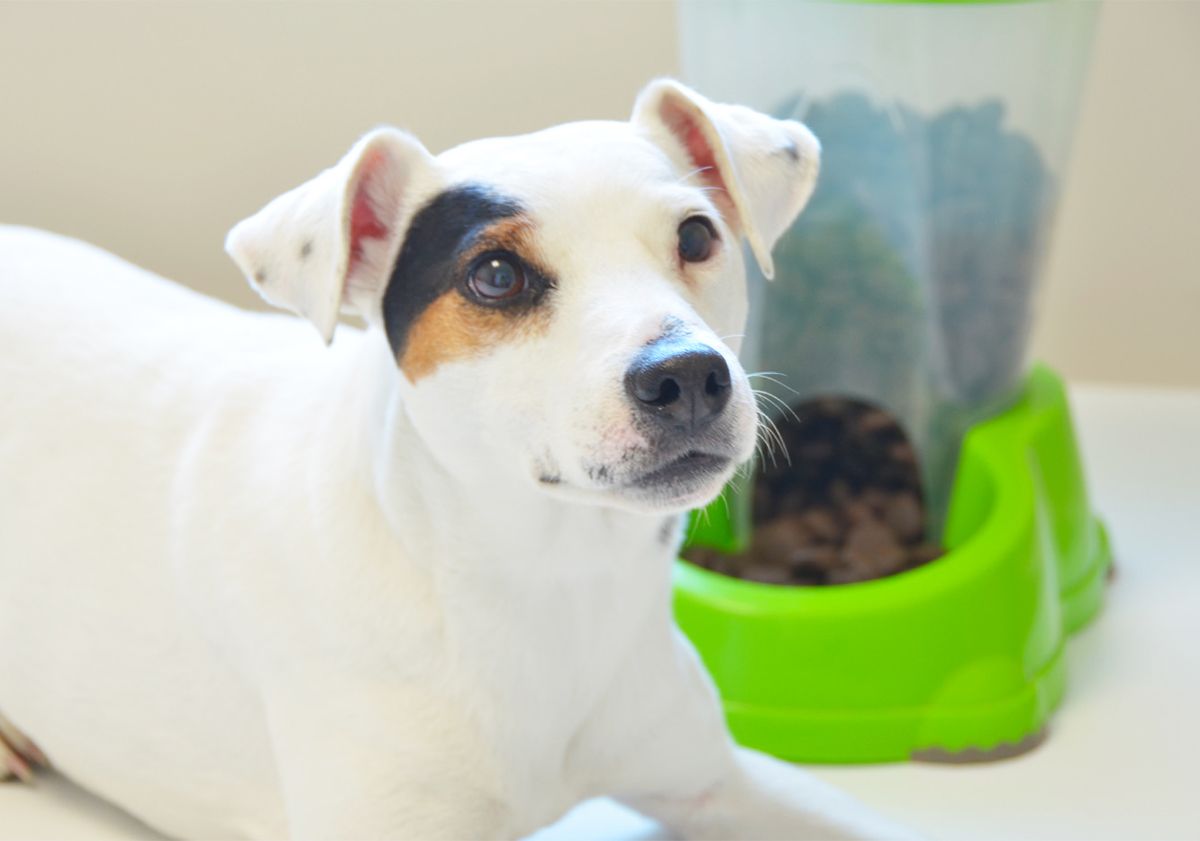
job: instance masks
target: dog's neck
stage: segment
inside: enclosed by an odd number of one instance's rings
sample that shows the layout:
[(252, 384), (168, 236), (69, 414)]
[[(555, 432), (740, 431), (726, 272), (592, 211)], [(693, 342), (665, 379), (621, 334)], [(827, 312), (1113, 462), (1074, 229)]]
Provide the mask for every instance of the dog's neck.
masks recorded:
[[(404, 411), (391, 357), (367, 336), (363, 340), (361, 368), (392, 383), (378, 400), (359, 401), (360, 461), (396, 552), (393, 562), (404, 566), (438, 604), (439, 627), (456, 663), (466, 664), (470, 679), (495, 709), (511, 714), (518, 708), (543, 739), (552, 729), (564, 741), (580, 724), (573, 712), (590, 708), (624, 661), (642, 644), (646, 628), (669, 628), (671, 575), (680, 515), (640, 514), (555, 498), (529, 481), (479, 470), (477, 475), (452, 474), (422, 438)], [(496, 738), (525, 738), (529, 733), (502, 721), (493, 722)], [(497, 649), (521, 654), (497, 659)], [(527, 688), (532, 684), (541, 687), (533, 701)]]
[(531, 576), (560, 582), (572, 579), (588, 581), (620, 574), (626, 565), (641, 565), (639, 574), (666, 577), (676, 544), (679, 516), (641, 513), (557, 498), (524, 477), (507, 474), (486, 465), (450, 465), (431, 450), (406, 413), (395, 363), (380, 330), (367, 330), (354, 354), (358, 395), (373, 395), (347, 399), (345, 406), (358, 415), (352, 422), (360, 431), (358, 457), (389, 530), (414, 563), (457, 567), (484, 581), (516, 580), (526, 586)]

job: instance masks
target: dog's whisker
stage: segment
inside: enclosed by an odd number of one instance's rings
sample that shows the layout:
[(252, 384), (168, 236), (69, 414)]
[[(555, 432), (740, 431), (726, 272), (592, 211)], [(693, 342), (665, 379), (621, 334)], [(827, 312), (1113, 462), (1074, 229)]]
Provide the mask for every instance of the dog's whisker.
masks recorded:
[[(787, 465), (791, 465), (790, 453), (788, 452), (785, 441), (780, 431), (774, 421), (759, 408), (759, 415), (761, 422), (759, 429), (763, 431), (766, 440), (770, 440), (779, 446), (779, 449), (782, 454)], [(769, 448), (772, 452), (773, 466), (778, 466), (774, 459), (773, 447)]]
[(779, 407), (784, 414), (790, 417), (798, 423), (802, 422), (799, 416), (794, 409), (792, 404), (775, 393), (767, 389), (761, 389), (760, 392), (765, 398), (772, 401), (772, 405)]
[(760, 406), (760, 416), (764, 422), (764, 427), (770, 429), (780, 444), (785, 450), (784, 440), (777, 425), (772, 418), (763, 411)]
[(764, 463), (763, 443), (762, 440), (761, 433), (756, 433), (756, 438), (754, 454), (754, 463), (760, 465)]
[(753, 377), (764, 380), (775, 385), (782, 387), (790, 391), (790, 392), (798, 394), (796, 390), (786, 383), (773, 375), (763, 372), (758, 374), (752, 375)]
[(727, 522), (732, 519), (732, 517), (729, 505), (728, 499), (724, 491), (718, 498), (720, 499), (724, 508), (726, 519)]
[(776, 395), (764, 390), (752, 389), (752, 392), (758, 397), (765, 401), (770, 405), (778, 409), (785, 417), (789, 417), (796, 423), (802, 423), (800, 418), (792, 407)]
[(764, 461), (765, 466), (769, 461), (769, 466), (773, 469), (778, 467), (778, 462), (775, 455), (775, 449), (773, 440), (768, 433), (764, 432), (763, 443), (766, 454)]
[(775, 435), (785, 462), (790, 467), (792, 463), (788, 449), (785, 440), (774, 421), (768, 418), (767, 420)]
[(766, 380), (787, 390), (797, 397), (801, 396), (799, 392), (779, 378), (786, 378), (786, 373), (775, 371), (760, 371), (758, 372), (747, 373), (747, 378), (761, 378)]
[(768, 425), (769, 419), (759, 409), (759, 416), (762, 422), (759, 427), (761, 434), (761, 438), (771, 463), (772, 468), (778, 467), (778, 463), (775, 456), (774, 444), (776, 440), (774, 436), (777, 435), (777, 430), (772, 430)]
[(790, 416), (799, 423), (799, 418), (792, 407), (784, 400), (769, 390), (751, 388), (752, 392), (756, 397), (760, 397), (769, 402), (771, 406), (778, 408), (785, 414)]
[(764, 378), (767, 382), (786, 390), (796, 397), (801, 397), (801, 393), (782, 382), (771, 377), (762, 377), (763, 380)]

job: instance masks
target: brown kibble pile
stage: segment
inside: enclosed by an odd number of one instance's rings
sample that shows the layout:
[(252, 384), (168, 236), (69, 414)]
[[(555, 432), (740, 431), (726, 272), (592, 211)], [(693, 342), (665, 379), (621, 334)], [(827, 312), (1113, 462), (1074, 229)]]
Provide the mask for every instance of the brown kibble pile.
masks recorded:
[(919, 566), (941, 556), (943, 549), (925, 541), (925, 515), (915, 454), (899, 426), (889, 414), (854, 399), (824, 398), (794, 406), (796, 416), (776, 419), (792, 463), (777, 455), (777, 463), (760, 465), (753, 491), (754, 533), (750, 547), (739, 555), (726, 555), (705, 547), (692, 547), (685, 552), (686, 559), (719, 573), (764, 583), (790, 585), (842, 584), (883, 577)]

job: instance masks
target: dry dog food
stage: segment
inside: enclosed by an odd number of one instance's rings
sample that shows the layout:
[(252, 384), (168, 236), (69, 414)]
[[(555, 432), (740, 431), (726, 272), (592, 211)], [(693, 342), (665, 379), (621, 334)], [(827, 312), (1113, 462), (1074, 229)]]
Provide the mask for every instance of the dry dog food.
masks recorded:
[(778, 456), (759, 467), (753, 486), (753, 538), (745, 553), (728, 555), (698, 546), (685, 551), (686, 559), (719, 573), (759, 582), (786, 585), (840, 584), (879, 578), (927, 563), (942, 554), (941, 548), (925, 540), (925, 516), (915, 455), (902, 430), (890, 415), (856, 400), (827, 398), (797, 404), (793, 413), (775, 420), (791, 460)]

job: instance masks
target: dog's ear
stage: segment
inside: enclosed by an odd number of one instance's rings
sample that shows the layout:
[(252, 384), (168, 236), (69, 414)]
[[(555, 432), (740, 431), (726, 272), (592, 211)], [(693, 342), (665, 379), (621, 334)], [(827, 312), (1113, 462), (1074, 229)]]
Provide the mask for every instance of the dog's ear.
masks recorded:
[(819, 169), (820, 145), (812, 133), (799, 122), (775, 119), (746, 107), (714, 103), (676, 81), (663, 79), (651, 83), (639, 94), (631, 120), (683, 165), (699, 171), (695, 175), (708, 186), (715, 188), (714, 200), (729, 222), (744, 235), (765, 277), (774, 276), (771, 249), (812, 195)]
[(379, 129), (363, 137), (339, 163), (304, 184), (274, 199), (257, 213), (237, 224), (229, 233), (224, 246), (255, 289), (269, 302), (310, 319), (327, 343), (331, 340), (342, 307), (371, 319), (377, 315), (383, 293), (417, 199), (426, 194), (435, 177), (432, 155), (413, 137), (395, 129)]

